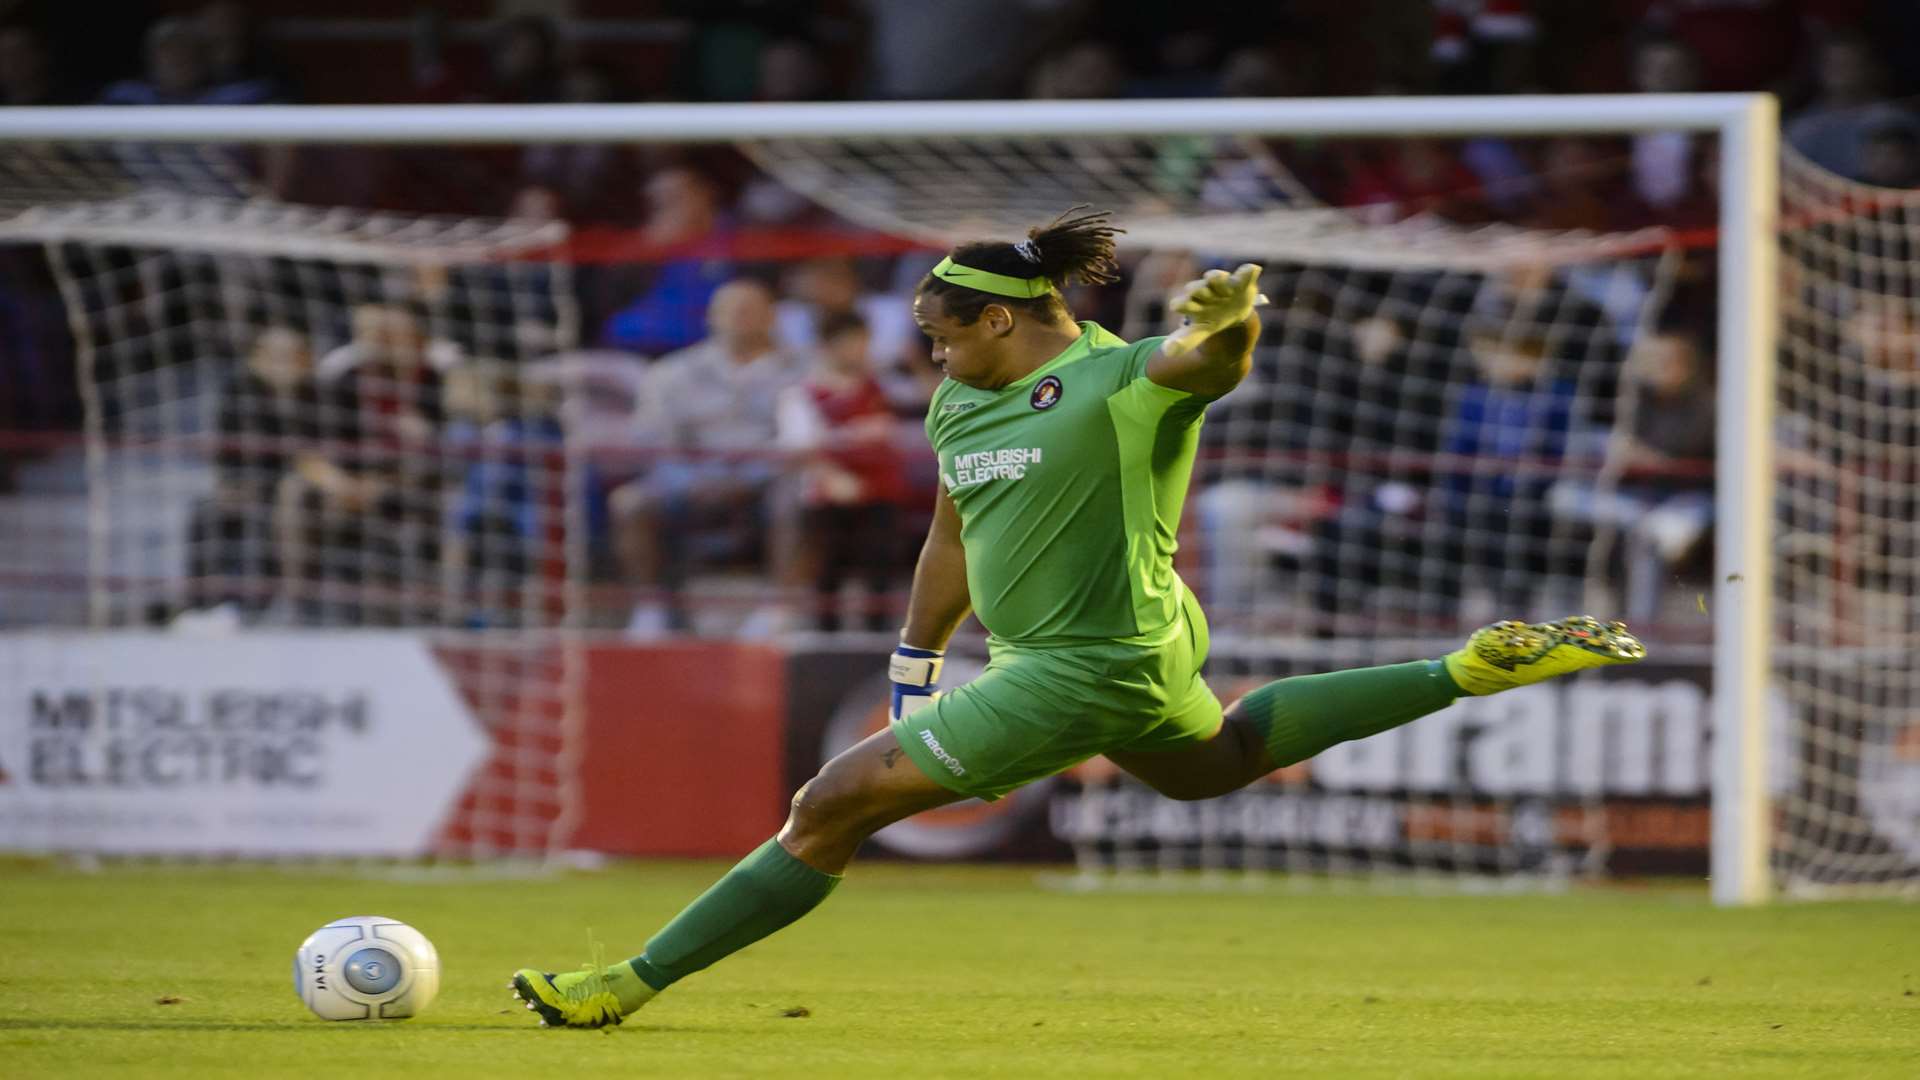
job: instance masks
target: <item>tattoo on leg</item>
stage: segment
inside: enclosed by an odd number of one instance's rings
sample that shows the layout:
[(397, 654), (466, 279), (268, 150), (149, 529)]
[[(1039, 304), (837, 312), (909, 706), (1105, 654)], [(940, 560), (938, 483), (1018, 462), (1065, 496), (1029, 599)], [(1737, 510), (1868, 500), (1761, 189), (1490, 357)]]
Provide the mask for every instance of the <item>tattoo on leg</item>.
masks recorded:
[(899, 758), (904, 755), (904, 750), (898, 747), (885, 750), (882, 755), (883, 764), (886, 768), (891, 769)]

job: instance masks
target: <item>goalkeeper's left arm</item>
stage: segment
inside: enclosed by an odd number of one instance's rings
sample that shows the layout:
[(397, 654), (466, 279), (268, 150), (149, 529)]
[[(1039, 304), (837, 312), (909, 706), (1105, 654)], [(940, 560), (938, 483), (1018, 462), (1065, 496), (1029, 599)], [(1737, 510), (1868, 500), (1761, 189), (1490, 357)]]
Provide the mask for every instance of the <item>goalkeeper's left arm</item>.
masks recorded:
[(1223, 395), (1239, 384), (1249, 369), (1252, 349), (1261, 328), (1254, 308), (1266, 299), (1257, 292), (1261, 266), (1247, 262), (1230, 273), (1216, 269), (1176, 290), (1167, 304), (1170, 311), (1186, 322), (1165, 340), (1159, 352), (1148, 361), (1147, 376), (1158, 385), (1211, 397)]

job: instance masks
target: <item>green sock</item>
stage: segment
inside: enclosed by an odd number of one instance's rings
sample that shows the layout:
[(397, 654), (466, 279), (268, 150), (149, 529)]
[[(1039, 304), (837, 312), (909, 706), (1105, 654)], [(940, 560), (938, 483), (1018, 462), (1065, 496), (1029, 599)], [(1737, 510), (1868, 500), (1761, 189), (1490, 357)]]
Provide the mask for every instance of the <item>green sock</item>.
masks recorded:
[[(623, 1009), (629, 1010), (674, 982), (702, 969), (801, 918), (824, 900), (842, 878), (814, 869), (787, 852), (776, 839), (770, 839), (746, 857), (649, 940), (643, 953), (608, 971), (609, 985), (621, 999)], [(619, 970), (627, 967), (647, 989), (644, 993)]]
[(1272, 682), (1245, 695), (1239, 708), (1257, 727), (1276, 765), (1289, 765), (1312, 757), (1337, 743), (1362, 738), (1400, 725), (1443, 708), (1462, 694), (1440, 661), (1434, 660), (1294, 677)]

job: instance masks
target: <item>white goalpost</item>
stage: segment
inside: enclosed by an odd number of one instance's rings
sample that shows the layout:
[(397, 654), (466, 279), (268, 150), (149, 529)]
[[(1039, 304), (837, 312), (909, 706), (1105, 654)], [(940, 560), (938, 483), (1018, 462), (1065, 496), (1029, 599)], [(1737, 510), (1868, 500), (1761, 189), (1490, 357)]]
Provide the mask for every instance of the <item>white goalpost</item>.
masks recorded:
[[(143, 348), (112, 306), (119, 277), (203, 290), (181, 302), (189, 318), (276, 325), (281, 315), (344, 321), (350, 311), (418, 298), (429, 265), (427, 322), (456, 323), (467, 352), (507, 360), (519, 326), (542, 321), (565, 343), (565, 257), (539, 254), (557, 238), (506, 223), (286, 209), (232, 189), (214, 165), (185, 164), (164, 150), (186, 146), (732, 143), (776, 180), (859, 224), (940, 244), (979, 233), (1004, 235), (1081, 200), (1117, 210), (1129, 244), (1147, 251), (1275, 260), (1320, 301), (1268, 324), (1277, 348), (1307, 356), (1341, 325), (1402, 303), (1398, 326), (1413, 350), (1480, 332), (1486, 277), (1545, 264), (1581, 273), (1597, 308), (1631, 292), (1606, 329), (1557, 311), (1538, 315), (1539, 339), (1574, 352), (1622, 349), (1650, 319), (1672, 269), (1661, 262), (1662, 237), (1534, 233), (1419, 220), (1373, 225), (1311, 202), (1262, 141), (1686, 132), (1719, 138), (1717, 382), (1711, 611), (1711, 897), (1719, 904), (1761, 904), (1791, 883), (1902, 884), (1919, 880), (1920, 854), (1873, 857), (1854, 872), (1825, 872), (1781, 838), (1776, 779), (1805, 741), (1782, 740), (1769, 721), (1781, 655), (1776, 447), (1782, 290), (1779, 115), (1770, 95), (955, 103), (841, 105), (45, 108), (0, 111), (0, 243), (42, 247), (58, 269), (82, 352), (116, 355)], [(437, 557), (444, 588), (423, 600), (430, 626), (538, 635), (577, 628), (563, 593), (586, 572), (579, 513), (543, 525), (487, 516), (485, 543), (500, 544), (498, 566), (558, 565), (555, 596), (458, 580)], [(1139, 858), (1133, 840), (1097, 823), (1125, 798), (1081, 805), (1083, 859), (1104, 869), (1158, 859), (1175, 869), (1380, 869), (1402, 862), (1342, 841), (1258, 843), (1251, 827), (1173, 855), (1186, 819)], [(1430, 834), (1409, 868), (1516, 870), (1526, 859), (1504, 853), (1526, 794), (1412, 796), (1408, 821), (1449, 822)], [(570, 811), (558, 794), (582, 748), (556, 734), (529, 751), (537, 761), (506, 767), (480, 815), (512, 819), (520, 800), (539, 807), (527, 821), (473, 825), (475, 854), (537, 852)], [(505, 714), (552, 718), (566, 702), (531, 700), (565, 662), (536, 640), (518, 662), (524, 672), (472, 658), (503, 639), (469, 643), (470, 659)], [(495, 446), (503, 462), (520, 461), (514, 512), (537, 516), (569, 500), (582, 459)], [(97, 454), (89, 544), (135, 543), (99, 515), (137, 515), (141, 500), (173, 481), (111, 475), (121, 456)], [(1257, 597), (1274, 560), (1293, 560), (1288, 599), (1311, 608), (1315, 555), (1298, 535), (1229, 566)], [(173, 378), (172, 367), (117, 382), (89, 378), (90, 435), (139, 411), (111, 396)], [(1254, 462), (1240, 490), (1223, 481), (1206, 514), (1255, 519), (1279, 466)], [(89, 604), (79, 626), (107, 629), (129, 594), (107, 579), (115, 558), (101, 549), (90, 563)], [(1309, 446), (1286, 476), (1337, 487), (1356, 457)], [(1544, 563), (1590, 550), (1560, 525), (1504, 548)], [(1481, 566), (1427, 535), (1417, 575), (1464, 558), (1466, 570), (1449, 569), (1470, 607)], [(1446, 484), (1444, 469), (1378, 449), (1380, 476), (1403, 485)], [(1347, 632), (1324, 655), (1390, 655), (1396, 645), (1430, 635)], [(1605, 817), (1584, 787), (1565, 802), (1538, 804), (1549, 829)], [(351, 584), (406, 587), (398, 547), (352, 569)], [(149, 445), (169, 454), (165, 437), (199, 429), (150, 401)], [(1215, 656), (1285, 633), (1250, 620), (1237, 637), (1223, 623)], [(1223, 414), (1215, 423), (1231, 431), (1277, 431), (1279, 414)], [(1613, 389), (1589, 385), (1568, 391), (1612, 416)], [(485, 441), (463, 450), (428, 449), (448, 477)], [(525, 403), (531, 391), (483, 381), (469, 390)], [(1487, 842), (1472, 822), (1497, 818), (1502, 839)], [(1824, 783), (1857, 783), (1843, 764)], [(1294, 399), (1268, 387), (1275, 411)]]

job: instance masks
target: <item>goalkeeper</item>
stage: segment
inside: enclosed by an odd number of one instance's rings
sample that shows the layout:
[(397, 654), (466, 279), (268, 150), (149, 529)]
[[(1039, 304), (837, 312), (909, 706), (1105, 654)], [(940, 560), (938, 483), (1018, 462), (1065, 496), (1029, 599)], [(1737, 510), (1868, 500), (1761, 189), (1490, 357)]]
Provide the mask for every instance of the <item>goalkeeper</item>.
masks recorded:
[[(942, 491), (914, 577), (906, 624), (892, 664), (892, 725), (831, 760), (795, 795), (786, 825), (674, 918), (630, 961), (558, 975), (524, 968), (511, 985), (545, 1025), (594, 1027), (618, 1022), (668, 986), (804, 916), (832, 892), (862, 841), (893, 821), (971, 796), (990, 800), (1098, 754), (1177, 800), (1217, 797), (1345, 740), (1364, 738), (1442, 708), (1459, 696), (1489, 694), (1590, 667), (1642, 659), (1645, 649), (1624, 627), (1581, 616), (1543, 624), (1500, 623), (1475, 631), (1463, 648), (1440, 659), (1290, 678), (1260, 687), (1224, 711), (1199, 674), (1209, 649), (1206, 619), (1171, 563), (1204, 410), (1245, 377), (1258, 332), (1258, 265), (1213, 271), (1175, 292), (1169, 308), (1187, 321), (1173, 335), (1129, 344), (1092, 322), (1074, 322), (1060, 295), (1065, 284), (1114, 281), (1114, 229), (1105, 213), (1068, 214), (1018, 243), (968, 243), (955, 248), (918, 286), (913, 311), (947, 377), (931, 401), (926, 427), (939, 461)], [(944, 646), (970, 610), (989, 632), (990, 664), (974, 681), (936, 696)]]

